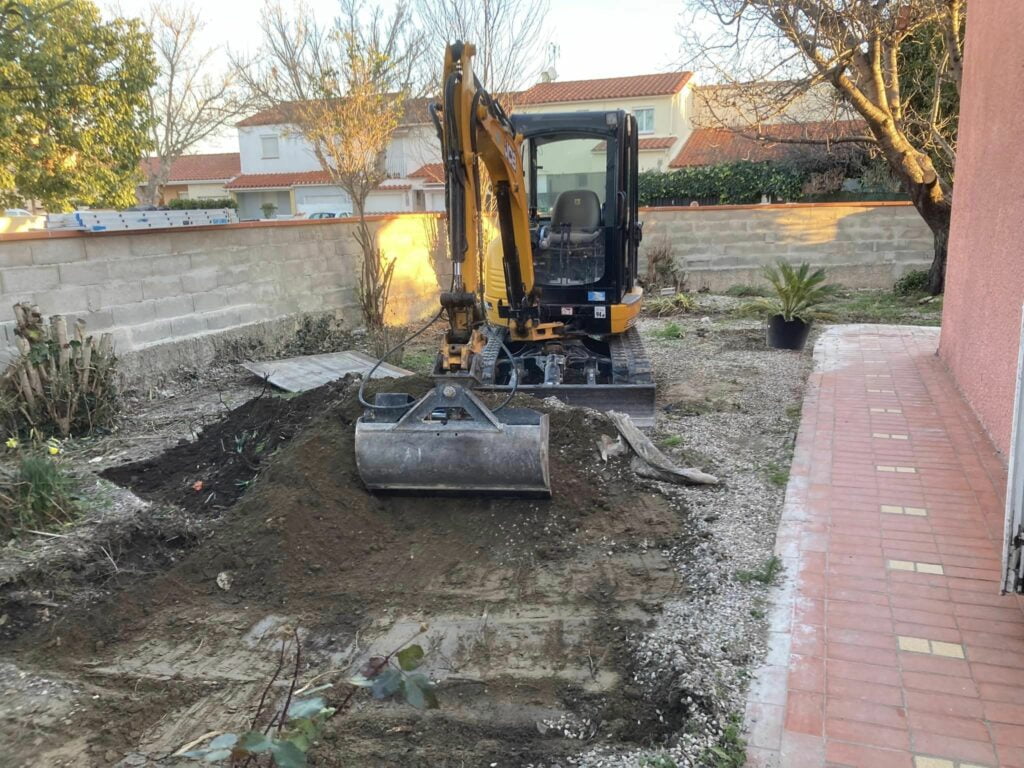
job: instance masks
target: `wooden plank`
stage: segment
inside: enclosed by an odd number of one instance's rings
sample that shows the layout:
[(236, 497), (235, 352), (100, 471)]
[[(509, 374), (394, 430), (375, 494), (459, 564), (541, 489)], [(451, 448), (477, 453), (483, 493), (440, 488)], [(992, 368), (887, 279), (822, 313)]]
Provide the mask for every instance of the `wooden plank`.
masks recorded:
[[(241, 363), (243, 367), (262, 378), (267, 378), (275, 387), (292, 392), (303, 392), (337, 380), (348, 374), (366, 374), (376, 362), (375, 358), (354, 349), (340, 352), (298, 357), (269, 361)], [(411, 371), (383, 362), (374, 373), (373, 378), (394, 378), (412, 375)]]

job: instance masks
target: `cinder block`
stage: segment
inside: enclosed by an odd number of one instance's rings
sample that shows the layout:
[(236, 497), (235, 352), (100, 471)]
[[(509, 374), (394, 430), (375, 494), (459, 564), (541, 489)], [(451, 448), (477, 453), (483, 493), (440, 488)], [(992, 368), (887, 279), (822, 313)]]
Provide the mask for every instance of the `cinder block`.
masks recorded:
[(168, 254), (174, 253), (171, 243), (170, 236), (166, 233), (138, 233), (130, 236), (130, 245), (132, 253), (137, 256), (150, 256)]
[(112, 279), (129, 280), (138, 280), (152, 276), (152, 264), (151, 259), (147, 257), (143, 258), (131, 257), (111, 261), (107, 262), (108, 272)]
[(86, 255), (83, 239), (79, 237), (69, 238), (59, 238), (35, 240), (31, 241), (31, 248), (33, 263), (40, 265), (46, 265), (61, 264), (78, 261), (85, 261)]
[(188, 336), (204, 332), (208, 330), (207, 320), (204, 315), (193, 314), (171, 319), (171, 331), (174, 337)]
[(157, 320), (130, 329), (130, 336), (133, 346), (147, 345), (164, 341), (170, 339), (173, 335), (171, 323), (169, 320)]
[(212, 291), (204, 293), (194, 294), (192, 296), (195, 311), (200, 313), (217, 311), (226, 307), (229, 303), (225, 294), (221, 291)]
[(179, 255), (161, 256), (155, 256), (150, 259), (152, 272), (153, 276), (162, 275), (181, 275), (191, 269), (191, 260), (189, 255), (185, 254), (177, 254)]
[(158, 299), (153, 302), (157, 318), (170, 318), (183, 316), (193, 314), (195, 310), (192, 295), (184, 295)]
[(214, 289), (217, 285), (217, 270), (213, 268), (205, 268), (191, 271), (181, 275), (182, 287), (184, 292), (191, 294), (205, 292)]
[(127, 282), (116, 281), (87, 287), (89, 308), (93, 310), (100, 310), (109, 308), (116, 305), (123, 305), (135, 302), (142, 302), (143, 296), (141, 281)]
[(207, 323), (207, 327), (211, 330), (220, 330), (241, 324), (241, 317), (239, 308), (233, 307), (228, 309), (207, 313), (204, 316)]
[(154, 301), (143, 301), (119, 306), (111, 307), (115, 325), (120, 326), (132, 326), (144, 324), (150, 322), (156, 318)]
[(90, 310), (87, 291), (86, 287), (70, 286), (34, 294), (33, 299), (39, 306), (44, 314), (66, 314), (72, 312), (86, 312)]
[(87, 259), (105, 261), (129, 258), (133, 257), (130, 236), (112, 232), (89, 234), (82, 239)]
[(103, 283), (110, 279), (108, 268), (108, 263), (97, 261), (82, 261), (82, 262), (62, 264), (59, 266), (60, 278), (63, 284), (78, 285), (94, 285)]
[(6, 269), (0, 274), (4, 293), (17, 293), (34, 292), (50, 290), (58, 287), (60, 283), (60, 274), (57, 266), (34, 266)]
[(148, 278), (142, 281), (143, 296), (147, 299), (163, 298), (183, 294), (182, 285), (180, 277), (174, 276), (161, 276)]
[(5, 243), (0, 243), (0, 268), (4, 268), (29, 266), (33, 264), (31, 248), (28, 242), (7, 242)]
[(109, 329), (114, 325), (113, 314), (110, 310), (105, 311), (95, 312), (89, 311), (83, 312), (67, 313), (66, 315), (70, 328), (79, 318), (85, 321), (87, 334), (95, 332)]

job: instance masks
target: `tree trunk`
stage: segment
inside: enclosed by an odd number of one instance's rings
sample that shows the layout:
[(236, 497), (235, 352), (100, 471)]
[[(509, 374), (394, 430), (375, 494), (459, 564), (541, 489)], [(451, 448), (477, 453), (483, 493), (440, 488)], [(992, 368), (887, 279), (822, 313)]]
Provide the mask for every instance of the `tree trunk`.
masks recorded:
[(937, 199), (925, 189), (923, 194), (912, 194), (912, 199), (916, 208), (933, 234), (934, 244), (933, 260), (928, 273), (928, 291), (932, 296), (942, 294), (944, 287), (951, 218), (951, 205), (948, 197), (942, 196)]

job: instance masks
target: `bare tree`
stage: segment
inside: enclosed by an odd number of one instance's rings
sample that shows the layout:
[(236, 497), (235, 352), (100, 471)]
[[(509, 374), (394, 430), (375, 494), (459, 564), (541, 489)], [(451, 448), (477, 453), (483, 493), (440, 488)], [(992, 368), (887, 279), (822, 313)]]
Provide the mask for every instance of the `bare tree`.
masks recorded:
[(410, 10), (401, 0), (388, 17), (379, 6), (366, 7), (360, 0), (340, 0), (340, 16), (327, 25), (318, 23), (309, 7), (300, 3), (293, 17), (277, 2), (266, 5), (262, 23), (263, 47), (255, 61), (236, 61), (236, 68), (248, 88), (265, 107), (278, 109), (281, 123), (305, 141), (332, 182), (349, 194), (358, 223), (355, 234), (362, 253), (361, 302), (365, 324), (378, 342), (385, 333), (384, 318), (391, 272), (389, 265), (382, 263), (366, 215), (366, 198), (388, 178), (386, 162), (388, 146), (408, 107), (422, 50), (422, 37), (413, 25)]
[(149, 95), (153, 155), (146, 169), (146, 182), (144, 196), (148, 203), (158, 204), (162, 187), (167, 183), (173, 162), (213, 135), (249, 107), (232, 69), (225, 67), (223, 72), (214, 75), (216, 50), (199, 48), (199, 38), (205, 25), (197, 8), (187, 0), (176, 3), (153, 3), (145, 20), (151, 35), (160, 73)]
[(544, 24), (549, 7), (548, 0), (416, 0), (416, 8), (420, 23), (425, 31), (431, 51), (440, 52), (427, 63), (436, 67), (426, 72), (432, 84), (439, 82), (441, 57), (446, 45), (457, 40), (471, 42), (476, 46), (477, 54), (474, 60), (474, 71), (491, 93), (505, 96), (531, 83), (541, 69), (545, 43)]
[[(901, 45), (912, 36), (925, 30), (936, 29), (945, 53), (932, 71), (936, 95), (947, 82), (959, 92), (962, 75), (965, 0), (706, 0), (686, 0), (698, 17), (683, 35), (685, 44), (706, 74), (728, 80), (770, 84), (748, 90), (747, 96), (758, 105), (735, 110), (767, 140), (813, 141), (810, 137), (791, 139), (771, 136), (764, 124), (775, 122), (790, 112), (798, 101), (824, 89), (833, 95), (835, 114), (852, 111), (867, 124), (864, 133), (818, 138), (817, 142), (862, 142), (873, 146), (885, 159), (934, 235), (935, 249), (929, 276), (929, 289), (936, 294), (943, 288), (951, 209), (952, 177), (941, 174), (928, 150), (935, 151), (940, 142), (923, 143), (914, 127), (924, 120), (932, 124), (928, 134), (942, 134), (942, 110), (929, 114), (912, 113), (901, 79)], [(947, 141), (948, 147), (940, 147), (950, 160), (956, 149)]]

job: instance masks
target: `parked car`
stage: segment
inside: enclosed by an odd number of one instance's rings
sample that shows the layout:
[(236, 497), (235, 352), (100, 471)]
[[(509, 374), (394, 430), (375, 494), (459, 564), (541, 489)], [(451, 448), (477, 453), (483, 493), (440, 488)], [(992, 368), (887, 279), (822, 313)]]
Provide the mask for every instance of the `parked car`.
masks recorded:
[(299, 217), (311, 220), (341, 218), (352, 217), (352, 211), (314, 211)]
[(26, 209), (22, 208), (7, 208), (4, 215), (8, 217), (29, 217), (34, 215)]

